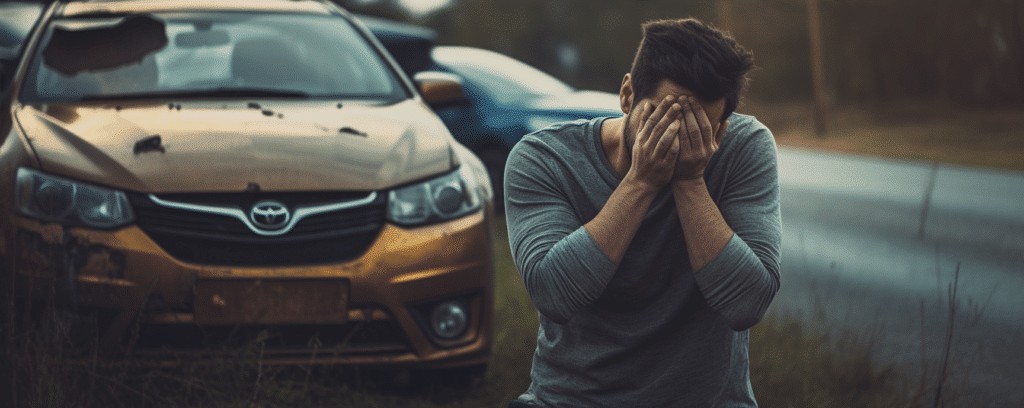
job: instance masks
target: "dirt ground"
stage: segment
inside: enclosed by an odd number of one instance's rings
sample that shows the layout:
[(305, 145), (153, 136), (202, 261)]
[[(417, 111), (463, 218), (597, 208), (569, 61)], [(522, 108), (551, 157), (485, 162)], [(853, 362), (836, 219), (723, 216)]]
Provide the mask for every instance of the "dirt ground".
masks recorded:
[(959, 109), (947, 106), (899, 106), (870, 109), (847, 107), (834, 108), (828, 113), (827, 132), (824, 136), (815, 135), (810, 106), (803, 104), (771, 104), (756, 102), (747, 102), (740, 108), (740, 112), (754, 115), (771, 129), (779, 145), (912, 160), (933, 161), (952, 164), (1024, 172), (1024, 109)]

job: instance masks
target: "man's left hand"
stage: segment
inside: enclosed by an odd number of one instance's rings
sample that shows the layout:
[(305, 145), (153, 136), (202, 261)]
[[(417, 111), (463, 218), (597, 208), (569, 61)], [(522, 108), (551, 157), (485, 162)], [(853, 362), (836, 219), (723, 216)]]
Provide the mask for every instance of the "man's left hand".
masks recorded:
[(682, 117), (683, 125), (679, 131), (680, 140), (677, 161), (672, 179), (673, 181), (698, 179), (703, 177), (704, 170), (711, 157), (717, 150), (724, 134), (729, 124), (728, 120), (723, 121), (721, 125), (716, 128), (712, 125), (703, 108), (693, 96), (682, 96), (678, 102), (683, 107)]

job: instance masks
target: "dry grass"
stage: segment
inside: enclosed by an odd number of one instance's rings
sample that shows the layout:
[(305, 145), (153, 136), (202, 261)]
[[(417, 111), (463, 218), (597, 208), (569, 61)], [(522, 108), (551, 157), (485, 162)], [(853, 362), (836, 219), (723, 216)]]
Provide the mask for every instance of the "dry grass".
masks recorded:
[(861, 338), (847, 331), (835, 339), (809, 328), (804, 322), (776, 316), (770, 316), (752, 330), (750, 347), (752, 384), (759, 404), (763, 407), (828, 407), (832, 408), (857, 407), (911, 407), (913, 398), (908, 398), (906, 377), (891, 366), (878, 366), (870, 356), (870, 351)]
[[(490, 368), (481, 382), (452, 382), (440, 377), (424, 384), (406, 372), (353, 367), (318, 368), (306, 367), (269, 367), (261, 365), (259, 341), (211, 364), (198, 364), (198, 359), (186, 361), (177, 369), (152, 369), (129, 361), (122, 364), (69, 364), (61, 346), (68, 338), (67, 325), (49, 324), (28, 332), (11, 328), (11, 311), (6, 309), (0, 332), (0, 407), (16, 400), (2, 391), (16, 388), (18, 407), (139, 407), (307, 407), (330, 406), (367, 407), (501, 407), (527, 389), (537, 329), (537, 314), (511, 261), (503, 220), (497, 220), (495, 250), (497, 255), (495, 341)], [(848, 109), (831, 113), (832, 131), (822, 139), (812, 135), (807, 106), (772, 106), (770, 110), (750, 103), (742, 111), (753, 113), (772, 128), (780, 144), (813, 148), (1024, 171), (1024, 113), (1013, 111), (959, 113), (930, 109), (887, 110), (882, 113)], [(753, 387), (762, 407), (919, 407), (925, 395), (906, 386), (940, 374), (905, 372), (873, 362), (868, 343), (850, 334), (832, 338), (813, 324), (771, 315), (751, 331), (750, 355)], [(59, 314), (41, 320), (62, 321), (67, 316)]]
[[(187, 360), (177, 369), (154, 369), (130, 362), (106, 367), (99, 365), (69, 365), (54, 343), (67, 336), (56, 326), (38, 331), (31, 336), (19, 336), (18, 350), (5, 349), (3, 357), (16, 365), (20, 406), (31, 407), (296, 407), (344, 406), (349, 407), (501, 407), (527, 389), (537, 329), (537, 314), (510, 259), (503, 221), (498, 220), (496, 245), (497, 261), (496, 341), (491, 366), (482, 381), (459, 383), (437, 379), (422, 384), (405, 372), (352, 367), (319, 368), (301, 367), (269, 367), (261, 365), (259, 341), (210, 364), (198, 364), (199, 360)], [(888, 367), (876, 367), (865, 344), (853, 336), (832, 339), (803, 322), (771, 316), (751, 331), (751, 370), (754, 390), (762, 407), (911, 407), (913, 399), (904, 385), (917, 375), (906, 376)], [(10, 399), (5, 397), (0, 404), (6, 406)]]
[(224, 350), (211, 363), (199, 355), (183, 359), (177, 368), (154, 368), (133, 360), (106, 363), (87, 354), (83, 363), (81, 354), (71, 358), (67, 344), (77, 330), (60, 307), (47, 307), (31, 330), (12, 328), (7, 319), (20, 314), (5, 306), (0, 330), (0, 391), (0, 406), (35, 407), (356, 407), (480, 407), (503, 406), (523, 392), (529, 384), (529, 375), (537, 328), (537, 312), (527, 296), (509, 255), (503, 221), (499, 221), (496, 248), (497, 256), (495, 340), (490, 368), (482, 380), (448, 376), (446, 371), (423, 373), (408, 370), (366, 367), (286, 367), (261, 365), (261, 340), (240, 349)]

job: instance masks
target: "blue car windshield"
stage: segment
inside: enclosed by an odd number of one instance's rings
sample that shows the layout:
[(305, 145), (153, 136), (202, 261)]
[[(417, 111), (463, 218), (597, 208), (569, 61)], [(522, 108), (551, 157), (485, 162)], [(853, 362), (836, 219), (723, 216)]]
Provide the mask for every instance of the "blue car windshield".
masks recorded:
[(410, 97), (394, 72), (349, 21), (338, 16), (282, 13), (219, 12), (184, 12), (135, 15), (98, 15), (54, 20), (48, 25), (43, 44), (38, 50), (20, 98), (27, 101), (59, 101), (88, 99), (157, 98), (161, 96), (208, 96), (251, 95), (344, 98), (405, 98)]
[(492, 51), (467, 47), (436, 47), (432, 53), (433, 59), (443, 66), (464, 77), (473, 84), (481, 87), (488, 96), (503, 105), (517, 105), (538, 97), (564, 94), (574, 92), (573, 88), (554, 77), (520, 61)]

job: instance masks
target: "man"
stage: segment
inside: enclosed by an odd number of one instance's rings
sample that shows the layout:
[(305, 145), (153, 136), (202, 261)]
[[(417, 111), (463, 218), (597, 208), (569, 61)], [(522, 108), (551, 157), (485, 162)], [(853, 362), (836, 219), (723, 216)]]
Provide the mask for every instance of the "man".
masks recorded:
[(641, 407), (676, 406), (711, 407), (756, 407), (750, 384), (748, 362), (748, 329), (761, 319), (778, 288), (781, 228), (775, 144), (769, 130), (752, 117), (733, 113), (752, 63), (751, 55), (723, 33), (694, 19), (648, 22), (631, 71), (621, 81), (620, 104), (625, 116), (559, 124), (526, 136), (511, 152), (506, 169), (506, 212), (512, 254), (527, 289), (540, 314), (540, 324), (529, 389), (509, 406)]

